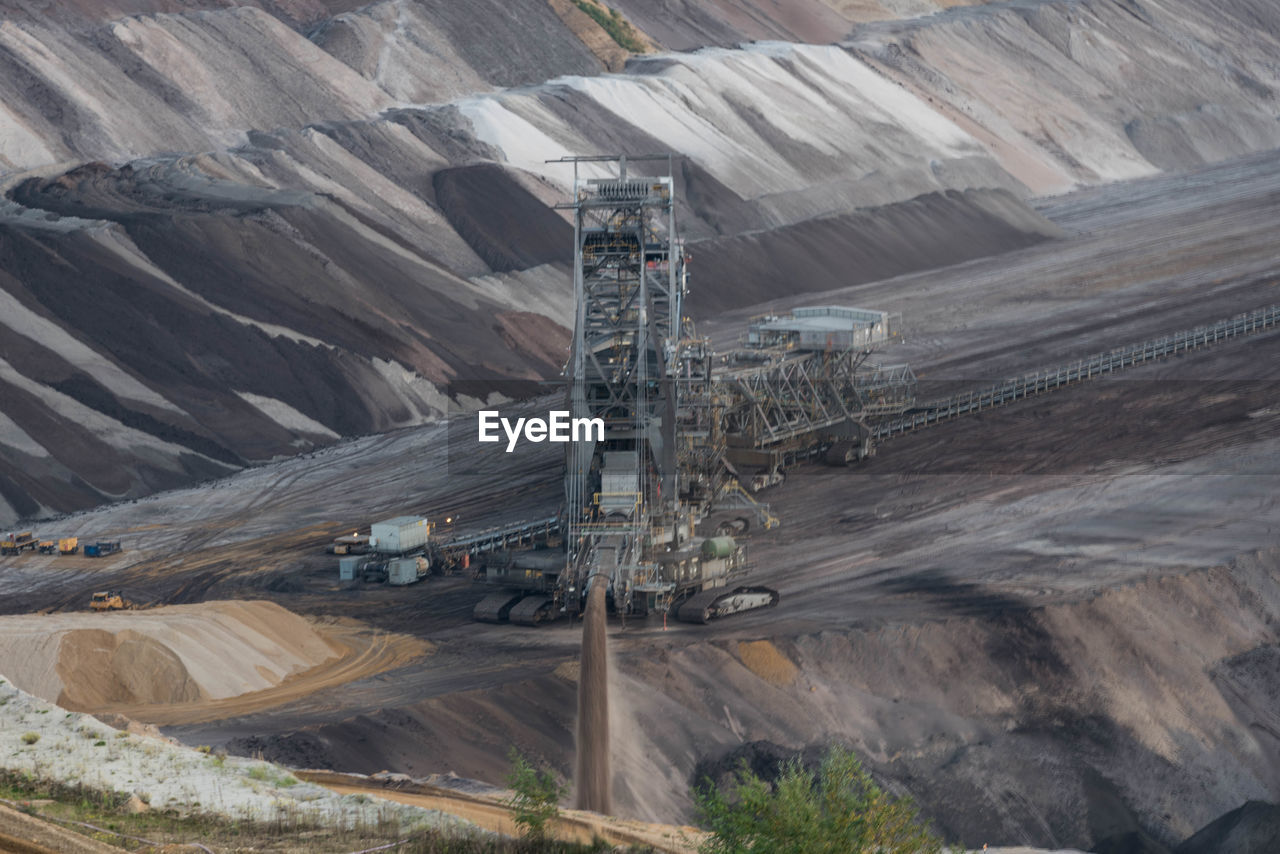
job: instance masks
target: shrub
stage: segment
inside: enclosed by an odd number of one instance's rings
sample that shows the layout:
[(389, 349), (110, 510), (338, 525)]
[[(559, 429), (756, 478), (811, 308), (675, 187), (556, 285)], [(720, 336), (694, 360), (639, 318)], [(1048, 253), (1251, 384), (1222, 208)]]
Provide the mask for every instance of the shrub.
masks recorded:
[(538, 842), (546, 841), (548, 825), (559, 813), (559, 800), (566, 791), (552, 771), (535, 769), (513, 745), (508, 755), (513, 767), (506, 780), (514, 795), (503, 803), (512, 810), (515, 823), (522, 828), (524, 837), (528, 840)]
[(862, 768), (856, 757), (848, 750), (833, 748), (824, 758), (816, 774), (805, 769), (798, 757), (781, 764), (779, 778), (771, 785), (750, 771), (744, 759), (731, 792), (724, 793), (708, 780), (694, 790), (695, 803), (712, 834), (700, 849), (705, 854), (744, 854), (748, 852), (775, 852), (779, 854), (855, 854), (872, 851), (881, 854), (936, 854), (942, 850), (941, 842), (920, 822), (916, 808), (909, 800), (898, 800), (883, 791)]
[(32, 745), (38, 742), (41, 737), (39, 733), (32, 731), (28, 731), (20, 737), (22, 742), (27, 745)]
[(573, 0), (579, 9), (589, 16), (620, 46), (633, 53), (642, 53), (646, 51), (646, 46), (632, 26), (618, 11), (591, 0)]

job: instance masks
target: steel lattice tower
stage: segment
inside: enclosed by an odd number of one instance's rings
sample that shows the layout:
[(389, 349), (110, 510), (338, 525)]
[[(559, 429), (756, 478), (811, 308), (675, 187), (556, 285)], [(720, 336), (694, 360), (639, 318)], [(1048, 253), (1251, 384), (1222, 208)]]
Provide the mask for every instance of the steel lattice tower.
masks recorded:
[[(677, 245), (670, 155), (638, 157), (574, 157), (574, 197), (565, 207), (574, 211), (575, 245), (574, 281), (576, 314), (568, 378), (568, 402), (573, 418), (600, 418), (606, 423), (603, 443), (573, 442), (567, 447), (566, 522), (569, 592), (581, 595), (592, 575), (606, 575), (617, 605), (642, 573), (642, 554), (658, 530), (674, 526), (679, 516), (676, 434), (677, 386), (673, 372), (683, 296), (682, 249)], [(627, 163), (662, 161), (667, 169), (662, 176), (629, 176)], [(582, 163), (601, 164), (617, 177), (582, 179), (579, 170)], [(607, 544), (608, 558), (593, 553)]]

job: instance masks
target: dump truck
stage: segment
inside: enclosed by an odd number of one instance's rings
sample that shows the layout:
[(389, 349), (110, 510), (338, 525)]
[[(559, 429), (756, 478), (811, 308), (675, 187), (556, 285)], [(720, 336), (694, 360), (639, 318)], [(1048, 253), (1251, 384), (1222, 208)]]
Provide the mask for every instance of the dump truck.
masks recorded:
[(132, 601), (124, 597), (120, 591), (100, 591), (93, 594), (89, 605), (90, 609), (99, 612), (117, 610), (133, 610), (138, 606)]
[(99, 541), (95, 543), (84, 546), (84, 555), (87, 557), (102, 557), (121, 552), (122, 550), (120, 541)]
[(10, 532), (0, 543), (0, 555), (11, 556), (16, 556), (24, 550), (34, 550), (38, 548), (39, 542), (29, 530), (24, 532)]

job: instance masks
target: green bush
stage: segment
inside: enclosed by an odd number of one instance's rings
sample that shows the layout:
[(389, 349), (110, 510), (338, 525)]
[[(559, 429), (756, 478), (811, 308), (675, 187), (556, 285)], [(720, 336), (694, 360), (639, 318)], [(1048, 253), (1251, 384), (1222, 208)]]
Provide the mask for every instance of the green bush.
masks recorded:
[(33, 731), (28, 731), (21, 736), (20, 738), (23, 743), (27, 745), (32, 745), (36, 743), (40, 740), (40, 734)]
[(559, 801), (565, 791), (565, 787), (559, 783), (552, 771), (535, 769), (513, 745), (508, 755), (513, 767), (507, 778), (507, 785), (513, 792), (513, 796), (503, 803), (512, 811), (515, 823), (522, 828), (524, 838), (539, 843), (547, 839), (548, 824), (559, 815)]
[(895, 799), (878, 787), (849, 750), (834, 748), (825, 756), (816, 775), (805, 769), (798, 757), (780, 765), (780, 775), (772, 785), (751, 772), (744, 760), (736, 775), (736, 783), (730, 792), (723, 792), (708, 780), (694, 790), (695, 802), (711, 834), (700, 850), (706, 854), (745, 854), (752, 851), (774, 854), (857, 854), (864, 851), (880, 854), (939, 854), (942, 843), (920, 822), (916, 807), (908, 800)]
[(616, 10), (588, 0), (573, 0), (579, 9), (589, 16), (620, 46), (633, 53), (643, 53), (648, 49), (629, 22)]

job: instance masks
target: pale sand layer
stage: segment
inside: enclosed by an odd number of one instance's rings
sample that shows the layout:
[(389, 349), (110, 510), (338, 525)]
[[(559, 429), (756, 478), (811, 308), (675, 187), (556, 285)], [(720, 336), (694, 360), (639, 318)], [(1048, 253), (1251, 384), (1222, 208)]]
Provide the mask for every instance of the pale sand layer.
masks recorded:
[(219, 601), (127, 612), (8, 616), (0, 619), (0, 667), (19, 688), (68, 708), (88, 710), (117, 704), (176, 703), (221, 699), (275, 687), (288, 677), (340, 657), (344, 648), (330, 641), (309, 621), (269, 601)]

